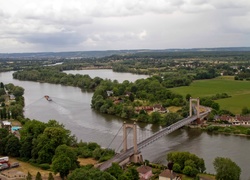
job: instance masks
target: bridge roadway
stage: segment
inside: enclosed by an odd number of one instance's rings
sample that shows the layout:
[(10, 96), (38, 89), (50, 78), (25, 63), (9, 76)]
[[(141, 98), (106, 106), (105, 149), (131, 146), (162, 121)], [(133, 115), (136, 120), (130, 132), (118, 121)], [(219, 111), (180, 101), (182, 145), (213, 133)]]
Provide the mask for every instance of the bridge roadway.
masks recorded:
[[(193, 115), (193, 116), (185, 118), (167, 127), (166, 127), (155, 133), (153, 135), (146, 139), (138, 143), (138, 150), (142, 149), (143, 148), (157, 140), (165, 135), (169, 134), (174, 131), (192, 122), (197, 119), (197, 115)], [(119, 153), (121, 154), (116, 154), (113, 158), (105, 162), (99, 166), (99, 169), (104, 171), (110, 167), (111, 167), (112, 163), (114, 162), (119, 163), (125, 160), (134, 154), (134, 150), (133, 147), (131, 147), (125, 152)], [(201, 119), (208, 115), (208, 113), (212, 110), (208, 108), (206, 108), (207, 111), (199, 114)]]

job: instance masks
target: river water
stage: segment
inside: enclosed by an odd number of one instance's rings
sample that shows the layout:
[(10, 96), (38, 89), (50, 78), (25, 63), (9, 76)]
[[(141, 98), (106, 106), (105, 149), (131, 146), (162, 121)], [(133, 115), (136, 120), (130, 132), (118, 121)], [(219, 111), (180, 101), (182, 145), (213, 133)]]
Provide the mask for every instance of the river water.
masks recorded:
[[(25, 90), (24, 96), (25, 100), (25, 116), (31, 119), (35, 119), (46, 122), (52, 118), (64, 124), (67, 129), (71, 130), (72, 134), (75, 134), (78, 139), (88, 142), (96, 142), (102, 146), (112, 148), (119, 152), (122, 147), (122, 125), (124, 120), (119, 118), (98, 113), (92, 110), (90, 106), (91, 100), (93, 93), (87, 92), (82, 92), (79, 88), (45, 83), (41, 83), (26, 81), (20, 81), (12, 78), (12, 72), (0, 73), (0, 82), (6, 83), (12, 83), (15, 85), (22, 86)], [(238, 164), (242, 168), (241, 180), (248, 180), (250, 177), (250, 158), (249, 154), (250, 150), (250, 138), (238, 136), (217, 134), (211, 134), (194, 129), (188, 130), (184, 129), (180, 129), (172, 133), (163, 137), (157, 141), (146, 147), (142, 151), (143, 158), (153, 162), (157, 162), (166, 164), (166, 153), (173, 151), (188, 151), (204, 159), (208, 173), (214, 173), (213, 160), (217, 157), (228, 157)], [(88, 74), (92, 77), (98, 76), (104, 78), (115, 80), (116, 79), (120, 82), (127, 79), (133, 81), (139, 78), (145, 78), (148, 76), (139, 75), (135, 75), (128, 73), (115, 73), (110, 70), (85, 70), (81, 71), (69, 71), (73, 74)], [(147, 125), (142, 123), (138, 125), (138, 141), (142, 140), (162, 128), (155, 125)], [(45, 99), (43, 95), (48, 95), (54, 100), (50, 102)], [(129, 145), (132, 146), (132, 132), (129, 135)]]

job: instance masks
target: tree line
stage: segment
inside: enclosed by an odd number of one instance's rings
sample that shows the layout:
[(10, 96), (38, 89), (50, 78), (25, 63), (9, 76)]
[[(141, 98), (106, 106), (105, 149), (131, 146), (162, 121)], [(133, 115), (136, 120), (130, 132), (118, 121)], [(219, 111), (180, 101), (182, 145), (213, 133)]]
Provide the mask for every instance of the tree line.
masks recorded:
[[(0, 104), (1, 102), (0, 111), (0, 119), (4, 120), (5, 119), (19, 119), (23, 117), (24, 97), (23, 99), (24, 90), (22, 87), (13, 85), (12, 83), (6, 84), (5, 84), (1, 82), (0, 85)], [(14, 100), (10, 99), (10, 95), (14, 95)]]

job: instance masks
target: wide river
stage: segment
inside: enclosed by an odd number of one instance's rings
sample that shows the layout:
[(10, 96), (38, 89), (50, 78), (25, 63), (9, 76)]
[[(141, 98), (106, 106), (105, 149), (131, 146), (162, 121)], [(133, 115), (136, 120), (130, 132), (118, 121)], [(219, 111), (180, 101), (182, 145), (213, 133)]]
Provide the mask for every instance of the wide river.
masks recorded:
[[(0, 82), (6, 83), (12, 83), (15, 85), (22, 86), (25, 90), (24, 96), (25, 100), (25, 116), (31, 119), (35, 119), (46, 122), (52, 118), (64, 124), (67, 129), (71, 130), (72, 134), (75, 134), (78, 139), (88, 142), (96, 142), (104, 147), (109, 147), (114, 149), (118, 152), (121, 150), (122, 134), (121, 128), (124, 120), (119, 118), (98, 113), (92, 110), (90, 106), (91, 100), (93, 93), (89, 92), (82, 92), (79, 88), (43, 83), (16, 80), (12, 78), (12, 72), (0, 73)], [(238, 136), (217, 134), (210, 134), (193, 129), (191, 130), (180, 129), (162, 138), (141, 150), (143, 158), (153, 162), (166, 164), (166, 153), (173, 151), (189, 151), (204, 159), (208, 173), (214, 173), (213, 160), (217, 157), (228, 157), (238, 164), (242, 168), (241, 180), (248, 180), (250, 177), (250, 158), (249, 154), (250, 150), (250, 138)], [(81, 71), (66, 71), (69, 73), (89, 74), (92, 78), (96, 76), (113, 80), (116, 79), (120, 82), (124, 80), (134, 81), (139, 78), (145, 78), (148, 76), (139, 75), (135, 75), (128, 73), (115, 73), (110, 70), (83, 70)], [(138, 124), (138, 139), (139, 141), (159, 130), (161, 127), (153, 125)], [(44, 99), (44, 95), (48, 95), (54, 100), (50, 102)], [(132, 139), (131, 132), (128, 139)], [(132, 142), (129, 141), (129, 145), (132, 146)]]

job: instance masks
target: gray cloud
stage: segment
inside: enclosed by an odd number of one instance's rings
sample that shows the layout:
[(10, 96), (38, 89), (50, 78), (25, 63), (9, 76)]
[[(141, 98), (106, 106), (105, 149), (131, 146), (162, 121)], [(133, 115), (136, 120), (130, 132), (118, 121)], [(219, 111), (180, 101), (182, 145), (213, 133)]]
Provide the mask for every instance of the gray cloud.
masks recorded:
[(69, 1), (59, 0), (18, 0), (0, 0), (0, 50), (3, 52), (36, 51), (45, 51), (48, 46), (50, 51), (71, 50), (123, 49), (138, 48), (181, 48), (204, 47), (233, 46), (249, 46), (250, 18), (250, 0), (244, 0), (153, 0), (107, 0), (103, 1), (97, 0), (73, 0)]

